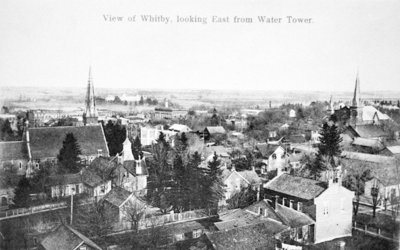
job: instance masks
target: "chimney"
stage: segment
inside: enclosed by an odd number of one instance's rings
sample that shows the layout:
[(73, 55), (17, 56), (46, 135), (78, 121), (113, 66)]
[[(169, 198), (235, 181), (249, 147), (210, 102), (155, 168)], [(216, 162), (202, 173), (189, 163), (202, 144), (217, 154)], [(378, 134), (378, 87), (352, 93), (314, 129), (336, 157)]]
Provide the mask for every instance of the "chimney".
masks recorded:
[(136, 164), (136, 173), (137, 175), (141, 175), (143, 171), (142, 172), (141, 160), (139, 155), (139, 160), (135, 160)]
[(278, 204), (279, 204), (279, 196), (277, 195), (275, 195), (274, 203), (274, 207), (273, 205), (274, 209), (276, 209)]
[(290, 200), (289, 203), (289, 208), (293, 209), (293, 205), (294, 201), (292, 200)]
[(302, 212), (303, 207), (302, 202), (298, 202), (297, 205), (297, 210), (300, 212)]

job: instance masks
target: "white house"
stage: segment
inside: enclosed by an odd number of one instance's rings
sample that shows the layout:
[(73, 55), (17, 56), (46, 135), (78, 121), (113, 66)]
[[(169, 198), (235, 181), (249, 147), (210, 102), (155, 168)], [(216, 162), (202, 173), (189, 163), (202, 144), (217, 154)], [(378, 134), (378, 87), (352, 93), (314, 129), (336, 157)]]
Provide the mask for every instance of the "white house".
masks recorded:
[(220, 201), (219, 206), (226, 205), (226, 200), (230, 199), (234, 194), (240, 192), (241, 189), (250, 186), (255, 190), (259, 190), (262, 183), (261, 179), (259, 177), (255, 171), (251, 170), (239, 171), (238, 173), (233, 167), (231, 170), (225, 169), (222, 174), (223, 183), (225, 184), (225, 195), (224, 200)]
[(352, 235), (352, 212), (354, 192), (347, 189), (342, 186), (341, 177), (341, 173), (332, 171), (328, 178), (329, 182), (322, 182), (300, 177), (293, 176), (288, 174), (283, 174), (279, 175), (266, 184), (264, 186), (267, 197), (272, 200), (276, 199), (286, 206), (291, 206), (299, 211), (303, 212), (311, 217), (315, 222), (314, 226), (310, 228), (314, 243), (318, 243)]

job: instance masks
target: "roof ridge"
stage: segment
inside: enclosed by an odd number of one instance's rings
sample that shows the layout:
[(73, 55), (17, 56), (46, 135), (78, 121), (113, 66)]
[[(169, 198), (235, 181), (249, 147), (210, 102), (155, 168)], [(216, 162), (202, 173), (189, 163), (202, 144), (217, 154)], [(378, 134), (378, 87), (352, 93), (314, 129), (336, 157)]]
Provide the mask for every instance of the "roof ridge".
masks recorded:
[(22, 143), (20, 142), (24, 143), (26, 141), (20, 140), (22, 141), (0, 141), (0, 144), (4, 144), (3, 143), (5, 144), (10, 143)]

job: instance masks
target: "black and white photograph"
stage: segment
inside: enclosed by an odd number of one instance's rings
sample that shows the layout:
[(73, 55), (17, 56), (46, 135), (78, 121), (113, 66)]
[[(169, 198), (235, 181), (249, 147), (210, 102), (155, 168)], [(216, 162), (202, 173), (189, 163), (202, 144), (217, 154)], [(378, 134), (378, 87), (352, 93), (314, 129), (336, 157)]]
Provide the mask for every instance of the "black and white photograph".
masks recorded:
[(0, 9), (0, 250), (252, 250), (398, 250), (400, 242), (400, 0), (177, 0), (59, 0), (1, 0)]

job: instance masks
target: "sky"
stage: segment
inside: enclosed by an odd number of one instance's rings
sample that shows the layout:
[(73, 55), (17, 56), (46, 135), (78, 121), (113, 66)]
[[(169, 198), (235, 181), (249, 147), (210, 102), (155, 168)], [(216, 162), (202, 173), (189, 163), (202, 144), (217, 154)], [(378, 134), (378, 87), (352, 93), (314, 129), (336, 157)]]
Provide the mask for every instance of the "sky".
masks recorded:
[[(87, 83), (89, 69), (91, 65), (95, 88), (172, 89), (290, 90), (352, 91), (358, 70), (361, 83), (361, 91), (372, 91), (381, 90), (400, 91), (400, 1), (394, 0), (381, 1), (375, 0), (301, 0), (241, 0), (217, 1), (213, 0), (191, 1), (186, 0), (156, 1), (105, 1), (99, 0), (73, 1), (27, 1), (3, 0), (0, 5), (0, 86), (84, 87)], [(170, 17), (172, 24), (141, 22), (141, 15), (161, 15)], [(197, 23), (176, 23), (177, 16), (184, 17), (192, 16), (207, 17), (207, 24)], [(298, 18), (311, 18), (311, 24), (287, 23), (287, 16)], [(258, 23), (258, 16), (281, 18), (281, 23)], [(253, 23), (232, 23), (235, 16), (252, 18)], [(110, 22), (105, 20), (104, 15), (122, 16), (123, 22)], [(212, 16), (229, 17), (229, 23), (212, 23)], [(136, 16), (136, 22), (128, 22), (128, 17)]]

